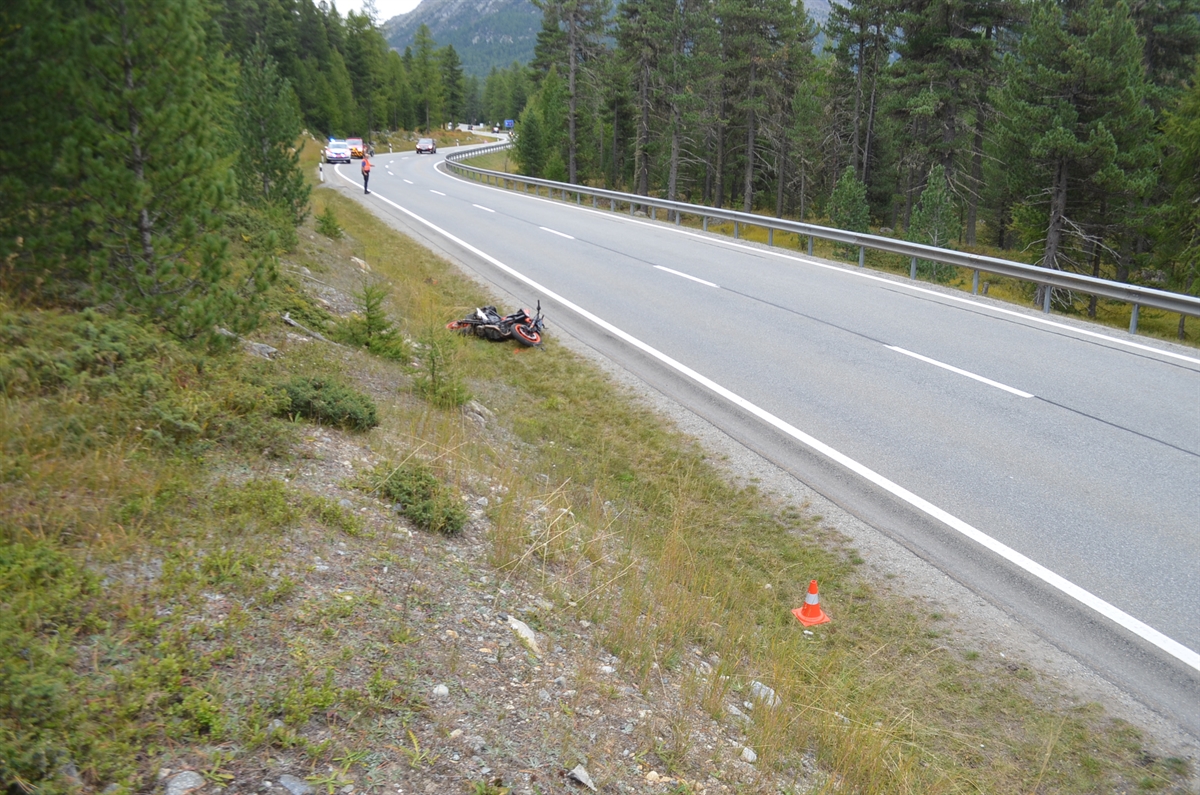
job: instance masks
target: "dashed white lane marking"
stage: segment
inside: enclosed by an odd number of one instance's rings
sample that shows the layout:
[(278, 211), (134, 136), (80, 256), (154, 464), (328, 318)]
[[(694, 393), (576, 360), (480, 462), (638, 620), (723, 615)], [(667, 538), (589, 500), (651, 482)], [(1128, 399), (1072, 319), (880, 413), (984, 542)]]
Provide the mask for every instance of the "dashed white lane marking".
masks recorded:
[(494, 213), (496, 211), (490, 208), (477, 204), (473, 204), (472, 206), (490, 213)]
[[(860, 269), (828, 264), (775, 249), (753, 248), (737, 240), (721, 239), (707, 233), (693, 232), (686, 229), (586, 206), (575, 205), (519, 192), (512, 193), (525, 199), (549, 203), (557, 207), (566, 207), (625, 223), (635, 224), (674, 234), (682, 235), (719, 245), (838, 272), (844, 275), (883, 283), (891, 287), (931, 296), (942, 300), (968, 305), (975, 309), (1013, 317), (1026, 322), (1100, 340), (1115, 345), (1177, 359), (1193, 364), (1200, 364), (1200, 357), (1142, 344), (1134, 340), (1068, 325), (1042, 316), (982, 303), (974, 296), (958, 296), (925, 288), (902, 281), (898, 281), (889, 276), (876, 275)], [(445, 178), (461, 183), (460, 179), (439, 168), (438, 173)], [(483, 186), (489, 190), (506, 190), (496, 186)]]
[(997, 388), (1023, 398), (1032, 398), (1034, 395), (1003, 384), (979, 375), (907, 350), (896, 346), (888, 345), (889, 349), (935, 366)]
[[(540, 292), (552, 300), (656, 359), (703, 387), (796, 440), (818, 454), (824, 456), (1004, 559), (1194, 669), (1200, 672), (1200, 654), (1005, 544), (774, 415), (576, 304), (550, 290), (536, 281), (415, 213), (381, 196), (376, 196), (382, 201)], [(351, 184), (355, 181), (337, 169), (336, 173)]]
[(405, 179), (404, 178), (404, 182), (411, 185), (414, 184), (411, 180)]
[(719, 289), (719, 285), (667, 267), (655, 265), (655, 268), (672, 274), (687, 279), (715, 288)]
[(546, 227), (542, 226), (538, 228), (543, 230), (552, 234), (557, 235), (564, 238), (573, 240), (576, 239), (572, 236)]
[(446, 194), (442, 192), (436, 190), (430, 189), (430, 192), (441, 196), (446, 196)]

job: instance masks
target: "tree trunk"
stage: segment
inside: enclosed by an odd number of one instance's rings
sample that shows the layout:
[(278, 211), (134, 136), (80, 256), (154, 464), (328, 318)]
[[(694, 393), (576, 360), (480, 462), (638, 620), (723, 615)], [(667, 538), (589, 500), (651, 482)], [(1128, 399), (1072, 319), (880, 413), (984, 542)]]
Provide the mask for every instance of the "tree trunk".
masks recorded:
[(783, 217), (783, 207), (785, 176), (785, 172), (787, 157), (786, 138), (780, 145), (777, 156), (776, 179), (777, 177), (775, 217)]
[(862, 180), (865, 186), (869, 182), (870, 153), (873, 135), (874, 116), (876, 103), (879, 70), (878, 61), (878, 54), (882, 48), (876, 45), (873, 60), (873, 69), (871, 79), (871, 96), (868, 104), (866, 128), (864, 134), (862, 174)]
[[(1050, 215), (1046, 243), (1042, 260), (1042, 267), (1060, 271), (1059, 260), (1065, 224), (1065, 212), (1067, 197), (1067, 164), (1064, 158), (1059, 160), (1052, 189)], [(1039, 285), (1035, 298), (1037, 304), (1044, 305), (1046, 296), (1045, 291), (1052, 288), (1045, 285)]]
[(726, 128), (724, 101), (724, 87), (722, 87), (720, 104), (718, 106), (721, 111), (722, 118), (718, 118), (716, 129), (717, 138), (716, 167), (716, 180), (714, 188), (714, 197), (713, 206), (718, 209), (722, 209), (724, 197), (725, 138)]
[(650, 68), (648, 60), (644, 59), (640, 65), (639, 88), (639, 99), (640, 111), (636, 149), (635, 170), (636, 168), (635, 193), (643, 196), (648, 195), (648, 147), (650, 128), (650, 94), (649, 90), (650, 76)]
[(670, 124), (671, 132), (670, 157), (668, 176), (668, 200), (675, 201), (677, 196), (679, 159), (680, 155), (680, 144), (679, 113), (677, 104), (671, 103), (671, 120)]
[(577, 167), (576, 136), (577, 114), (576, 79), (577, 71), (578, 55), (577, 26), (578, 22), (576, 9), (570, 9), (568, 13), (568, 83), (569, 105), (568, 132), (568, 182), (572, 184), (577, 183)]
[[(140, 114), (131, 99), (127, 108), (129, 122), (130, 164), (139, 183), (144, 183), (146, 159), (141, 146)], [(144, 206), (138, 211), (137, 221), (138, 233), (142, 249), (141, 253), (145, 275), (151, 276), (156, 272), (155, 251), (153, 243), (154, 224), (148, 209)], [(122, 2), (118, 9), (121, 19), (121, 35), (124, 54), (123, 73), (127, 96), (134, 96), (135, 86), (132, 58), (128, 55), (132, 45), (127, 24), (127, 10)], [(140, 280), (135, 279), (134, 282), (140, 287)]]
[(966, 245), (970, 247), (976, 245), (977, 219), (979, 195), (982, 189), (983, 171), (983, 121), (981, 109), (977, 111), (973, 146), (971, 176), (971, 192), (968, 198), (968, 203), (966, 225)]
[[(1095, 240), (1089, 240), (1089, 245), (1092, 264), (1092, 271), (1091, 275), (1098, 278), (1100, 274), (1101, 254), (1101, 247), (1097, 244)], [(1093, 294), (1090, 297), (1088, 309), (1088, 315), (1091, 319), (1096, 317), (1097, 303), (1097, 296)]]
[(853, 139), (852, 152), (856, 174), (861, 176), (862, 172), (860, 168), (861, 159), (860, 136), (862, 101), (862, 84), (865, 59), (865, 40), (861, 37), (863, 32), (860, 25), (860, 38), (858, 49), (853, 117), (852, 122)]

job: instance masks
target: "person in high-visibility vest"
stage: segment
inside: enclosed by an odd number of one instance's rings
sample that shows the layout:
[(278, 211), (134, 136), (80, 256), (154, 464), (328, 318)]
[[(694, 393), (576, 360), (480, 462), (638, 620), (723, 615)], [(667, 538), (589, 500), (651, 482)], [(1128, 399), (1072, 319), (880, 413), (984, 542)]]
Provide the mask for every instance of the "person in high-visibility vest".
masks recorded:
[(364, 152), (364, 156), (362, 162), (361, 171), (364, 183), (364, 193), (369, 194), (368, 184), (371, 168), (371, 164), (368, 156)]

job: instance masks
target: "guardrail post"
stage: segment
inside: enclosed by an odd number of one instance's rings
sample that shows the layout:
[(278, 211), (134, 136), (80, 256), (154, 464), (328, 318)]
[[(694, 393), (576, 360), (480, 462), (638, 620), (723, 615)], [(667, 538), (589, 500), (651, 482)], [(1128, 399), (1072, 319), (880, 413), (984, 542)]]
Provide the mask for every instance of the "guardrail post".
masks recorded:
[(812, 257), (813, 251), (814, 240), (812, 235), (808, 236), (807, 250), (807, 254)]
[(597, 205), (597, 197), (594, 193), (591, 198), (592, 198), (592, 206), (594, 209)]
[(677, 209), (674, 213), (675, 226), (681, 226), (681, 214)]
[(656, 220), (656, 207), (652, 205), (650, 207), (650, 220)]
[(577, 205), (581, 205), (581, 193), (576, 192), (576, 196), (577, 202), (576, 200)]
[(972, 295), (978, 295), (979, 283), (979, 271), (974, 269), (973, 274), (973, 280)]
[(1131, 317), (1129, 331), (1132, 335), (1136, 333), (1138, 324), (1140, 306), (1136, 302), (1132, 306)]
[(739, 233), (739, 222), (735, 220), (734, 225), (734, 238), (738, 240), (740, 236)]
[(858, 264), (860, 268), (864, 267), (865, 261), (865, 247), (860, 245), (859, 251)]
[(702, 225), (703, 231), (707, 232), (708, 228), (708, 217), (703, 215), (702, 220)]
[(1051, 310), (1052, 292), (1054, 288), (1050, 285), (1044, 285), (1045, 290), (1043, 302), (1043, 312), (1046, 314), (1050, 314)]
[(773, 247), (773, 240), (774, 228), (770, 227), (768, 231), (768, 245)]
[(636, 206), (633, 202), (629, 202), (629, 214), (632, 216), (636, 215), (635, 214), (635, 206)]
[(912, 256), (910, 264), (910, 279), (915, 280), (917, 276), (917, 258)]

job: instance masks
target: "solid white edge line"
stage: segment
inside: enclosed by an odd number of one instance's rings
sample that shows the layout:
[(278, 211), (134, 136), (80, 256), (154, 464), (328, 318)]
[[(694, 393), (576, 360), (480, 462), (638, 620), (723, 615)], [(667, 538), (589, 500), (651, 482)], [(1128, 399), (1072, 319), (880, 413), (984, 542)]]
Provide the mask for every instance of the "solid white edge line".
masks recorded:
[(550, 228), (543, 226), (539, 226), (540, 229), (549, 233), (568, 239), (574, 240), (575, 238), (568, 234), (560, 232)]
[[(1200, 672), (1200, 654), (1187, 647), (1024, 555), (788, 423), (547, 288), (488, 254), (420, 216), (384, 197), (374, 194), (377, 198), (543, 294), (608, 332), (656, 359), (736, 406), (764, 421), (819, 454), (828, 458), (994, 553), (1196, 670)], [(339, 176), (352, 184), (353, 180), (335, 169)]]
[(886, 345), (887, 348), (894, 351), (949, 371), (997, 388), (1023, 398), (1032, 398), (1034, 395), (1017, 389), (976, 374), (893, 345)]
[(490, 213), (494, 213), (496, 211), (490, 208), (477, 204), (473, 204), (472, 206)]
[[(604, 217), (686, 236), (736, 249), (770, 256), (838, 272), (844, 275), (875, 281), (906, 290), (1017, 318), (1059, 330), (1099, 339), (1118, 345), (1181, 360), (1193, 364), (1200, 365), (1200, 358), (1142, 344), (1134, 341), (1087, 329), (1078, 328), (1043, 317), (991, 305), (975, 300), (976, 296), (964, 297), (932, 290), (902, 281), (897, 281), (858, 269), (823, 263), (813, 258), (795, 256), (777, 249), (749, 247), (734, 240), (722, 239), (711, 234), (703, 234), (666, 224), (660, 224), (588, 206), (567, 204), (542, 197), (518, 193), (494, 185), (479, 185), (490, 190), (501, 190), (526, 199), (539, 201), (590, 213)], [(441, 176), (461, 182), (465, 181), (438, 168)]]
[(715, 288), (719, 289), (719, 285), (667, 267), (655, 265), (654, 268), (706, 285)]

